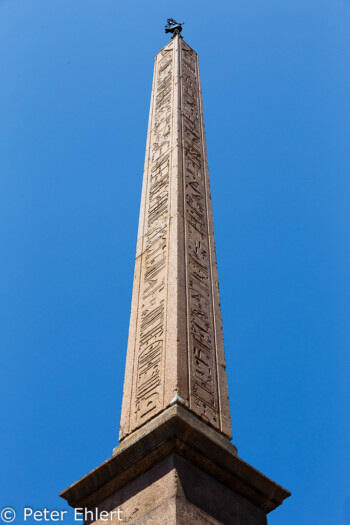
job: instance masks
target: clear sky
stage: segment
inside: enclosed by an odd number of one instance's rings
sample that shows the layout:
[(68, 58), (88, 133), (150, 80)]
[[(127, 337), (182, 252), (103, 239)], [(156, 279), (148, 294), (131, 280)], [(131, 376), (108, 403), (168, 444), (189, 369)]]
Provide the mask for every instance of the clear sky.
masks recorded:
[(117, 442), (128, 329), (138, 217), (154, 54), (169, 40), (162, 30), (167, 16), (184, 21), (184, 39), (199, 53), (202, 82), (234, 441), (242, 458), (293, 492), (293, 496), (269, 516), (269, 525), (341, 525), (350, 523), (349, 437), (350, 186), (350, 68), (350, 0), (237, 0), (229, 1), (11, 0), (0, 0), (0, 356), (1, 362), (0, 507), (13, 506), (21, 516), (23, 507), (68, 509), (57, 494), (108, 458)]

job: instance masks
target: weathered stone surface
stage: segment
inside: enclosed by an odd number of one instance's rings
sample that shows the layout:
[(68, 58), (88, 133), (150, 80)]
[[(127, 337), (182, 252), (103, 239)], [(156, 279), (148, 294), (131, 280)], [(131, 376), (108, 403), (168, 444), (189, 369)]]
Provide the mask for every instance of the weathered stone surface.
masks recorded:
[[(213, 478), (179, 455), (173, 453), (164, 460), (130, 483), (101, 502), (97, 509), (109, 512), (119, 508), (123, 510), (122, 515), (124, 524), (163, 524), (178, 525), (205, 524), (266, 525), (266, 514), (247, 500)], [(116, 514), (110, 523), (118, 523)], [(99, 519), (93, 523), (100, 523)]]
[(231, 429), (216, 259), (203, 115), (198, 56), (180, 37), (176, 37), (157, 54), (155, 61), (140, 215), (123, 399), (120, 434), (120, 441), (161, 412), (177, 399), (209, 424), (231, 439)]

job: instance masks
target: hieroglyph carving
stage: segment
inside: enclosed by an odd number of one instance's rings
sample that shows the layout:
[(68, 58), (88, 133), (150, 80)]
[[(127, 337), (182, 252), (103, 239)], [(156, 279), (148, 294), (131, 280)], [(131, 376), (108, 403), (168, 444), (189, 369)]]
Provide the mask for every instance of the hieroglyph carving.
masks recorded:
[(160, 408), (163, 401), (162, 397), (164, 354), (164, 337), (166, 317), (166, 282), (169, 204), (170, 147), (171, 125), (173, 66), (173, 48), (163, 51), (157, 62), (154, 104), (152, 119), (153, 123), (150, 140), (150, 155), (148, 167), (148, 189), (146, 199), (146, 206), (143, 237), (143, 261), (141, 271), (141, 277), (139, 307), (140, 311), (136, 339), (136, 360), (134, 384), (135, 388), (134, 396), (135, 404), (131, 407), (133, 424), (136, 428)]
[(190, 408), (203, 418), (207, 419), (212, 425), (217, 426), (219, 416), (216, 361), (216, 337), (214, 321), (214, 308), (213, 304), (211, 266), (215, 262), (211, 260), (208, 224), (208, 207), (209, 189), (207, 185), (203, 153), (203, 144), (197, 55), (190, 49), (183, 46), (181, 51), (182, 103), (182, 114), (184, 161), (183, 169), (185, 181), (185, 215), (187, 282), (187, 298), (189, 321), (189, 332), (188, 336), (190, 361)]

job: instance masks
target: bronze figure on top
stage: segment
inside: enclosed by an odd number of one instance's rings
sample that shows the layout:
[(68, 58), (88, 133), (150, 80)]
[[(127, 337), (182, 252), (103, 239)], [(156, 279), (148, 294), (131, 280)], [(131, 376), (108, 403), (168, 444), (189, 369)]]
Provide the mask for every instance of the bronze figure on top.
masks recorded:
[(165, 33), (172, 33), (172, 37), (170, 38), (174, 38), (176, 35), (180, 35), (180, 34), (182, 31), (182, 25), (185, 23), (180, 23), (176, 22), (173, 18), (169, 18), (167, 19), (167, 23), (165, 26)]

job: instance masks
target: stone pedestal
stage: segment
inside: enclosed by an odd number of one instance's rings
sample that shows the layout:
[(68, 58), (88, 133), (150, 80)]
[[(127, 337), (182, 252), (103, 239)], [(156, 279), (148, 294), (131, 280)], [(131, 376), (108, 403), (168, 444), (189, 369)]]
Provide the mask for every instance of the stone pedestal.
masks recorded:
[(135, 434), (116, 448), (112, 457), (61, 494), (72, 507), (92, 509), (95, 516), (104, 511), (109, 513), (110, 520), (86, 520), (86, 524), (120, 523), (116, 512), (119, 508), (123, 523), (139, 525), (150, 524), (188, 525), (195, 524), (266, 525), (266, 514), (278, 506), (290, 493), (237, 457), (236, 448), (228, 440), (215, 430), (209, 428), (186, 408), (178, 404), (174, 404), (147, 425), (139, 434)]

